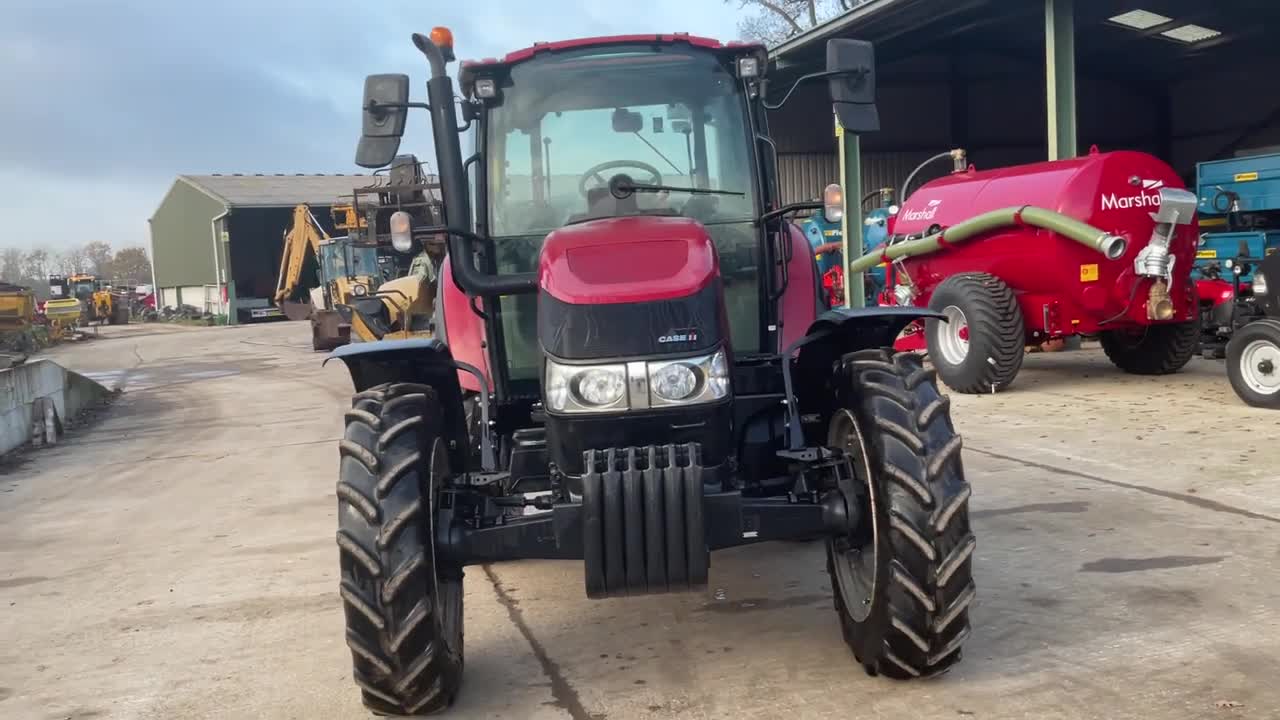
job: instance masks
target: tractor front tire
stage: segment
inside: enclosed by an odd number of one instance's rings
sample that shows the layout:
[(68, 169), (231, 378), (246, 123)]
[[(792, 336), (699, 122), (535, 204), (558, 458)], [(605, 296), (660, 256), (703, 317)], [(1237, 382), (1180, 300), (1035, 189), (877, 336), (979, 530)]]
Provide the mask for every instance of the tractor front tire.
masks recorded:
[(352, 653), (355, 679), (367, 708), (381, 715), (418, 715), (442, 710), (451, 703), (461, 683), (463, 667), (463, 569), (436, 562), (432, 534), (440, 487), (449, 475), (447, 444), (443, 434), (443, 410), (433, 387), (391, 382), (358, 393), (345, 417), (346, 431), (340, 445), (340, 478), (337, 486), (341, 579), (339, 591), (344, 604), (347, 643)]
[(929, 358), (944, 383), (957, 392), (969, 394), (990, 393), (1004, 390), (1012, 383), (1022, 365), (1025, 349), (1025, 333), (1023, 316), (1012, 289), (997, 277), (984, 273), (965, 273), (952, 276), (939, 285), (930, 298), (929, 309), (948, 315), (948, 320), (927, 319), (926, 336)]
[(1201, 337), (1201, 323), (1198, 317), (1193, 320), (1181, 323), (1153, 325), (1135, 330), (1114, 330), (1101, 333), (1100, 343), (1108, 359), (1118, 368), (1126, 373), (1140, 375), (1162, 375), (1175, 373), (1184, 367), (1198, 351)]
[(845, 641), (869, 674), (904, 679), (938, 676), (961, 659), (961, 646), (970, 632), (968, 609), (976, 595), (971, 560), (976, 544), (967, 516), (970, 487), (965, 480), (960, 456), (962, 439), (955, 432), (949, 416), (949, 400), (939, 392), (934, 371), (924, 367), (918, 355), (884, 350), (860, 351), (844, 356), (838, 374), (838, 406), (831, 420), (828, 443), (844, 449), (850, 456), (855, 484), (863, 488), (859, 525), (848, 535), (828, 540), (828, 568)]
[(1234, 333), (1226, 349), (1228, 377), (1235, 392), (1248, 405), (1259, 408), (1280, 409), (1280, 319), (1266, 318), (1246, 324)]

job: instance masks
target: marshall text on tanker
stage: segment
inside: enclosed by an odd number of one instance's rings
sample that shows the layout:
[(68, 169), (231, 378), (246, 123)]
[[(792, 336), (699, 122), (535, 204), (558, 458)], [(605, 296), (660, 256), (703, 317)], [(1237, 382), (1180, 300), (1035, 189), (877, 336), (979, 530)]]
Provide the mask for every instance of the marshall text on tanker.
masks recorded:
[(1101, 195), (1101, 210), (1138, 208), (1149, 207), (1154, 208), (1160, 205), (1160, 193), (1141, 194), (1133, 196), (1121, 196), (1114, 193)]

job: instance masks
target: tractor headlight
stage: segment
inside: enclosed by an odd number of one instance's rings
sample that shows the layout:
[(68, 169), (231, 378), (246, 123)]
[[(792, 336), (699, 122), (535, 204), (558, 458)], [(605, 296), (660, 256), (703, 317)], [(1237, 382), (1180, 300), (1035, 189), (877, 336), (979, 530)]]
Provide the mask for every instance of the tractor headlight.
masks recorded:
[(1252, 288), (1254, 293), (1264, 295), (1268, 293), (1267, 282), (1265, 275), (1260, 270), (1254, 273), (1252, 281)]
[(653, 362), (647, 363), (650, 393), (649, 399), (651, 407), (660, 407), (710, 402), (724, 398), (728, 395), (729, 379), (727, 357), (722, 349), (712, 355), (678, 360)]
[(604, 368), (593, 368), (583, 372), (576, 377), (576, 389), (575, 395), (592, 407), (605, 407), (616, 404), (623, 397), (626, 383), (624, 369)]
[(650, 370), (650, 386), (653, 394), (664, 400), (672, 402), (678, 402), (687, 398), (693, 394), (697, 388), (698, 377), (693, 368), (684, 363), (672, 362)]
[(546, 402), (549, 410), (561, 412), (594, 412), (624, 410), (628, 408), (626, 389), (626, 365), (618, 364), (588, 366), (564, 365), (548, 360), (546, 370)]
[(360, 297), (367, 295), (368, 289), (365, 285), (357, 283), (352, 286), (352, 291), (355, 296)]
[(572, 413), (612, 412), (689, 405), (716, 401), (728, 396), (730, 380), (727, 357), (723, 349), (710, 355), (672, 360), (601, 365), (564, 365), (551, 360), (546, 361), (545, 386), (545, 400), (547, 409), (553, 412)]

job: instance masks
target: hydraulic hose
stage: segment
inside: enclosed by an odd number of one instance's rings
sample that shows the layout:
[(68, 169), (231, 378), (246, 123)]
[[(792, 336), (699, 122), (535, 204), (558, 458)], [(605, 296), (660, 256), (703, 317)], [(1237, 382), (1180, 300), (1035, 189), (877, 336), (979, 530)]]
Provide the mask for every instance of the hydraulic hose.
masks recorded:
[(907, 177), (898, 196), (904, 202), (909, 196), (910, 188), (912, 180), (927, 166), (939, 160), (949, 158), (958, 159), (957, 152), (964, 152), (960, 150), (949, 150), (937, 154), (927, 159), (918, 165)]
[(1121, 259), (1127, 248), (1127, 241), (1122, 237), (1111, 234), (1070, 217), (1050, 210), (1029, 206), (1005, 208), (987, 212), (961, 222), (944, 230), (920, 239), (891, 244), (880, 250), (857, 258), (849, 264), (847, 272), (851, 274), (865, 272), (884, 261), (930, 254), (948, 246), (958, 244), (1001, 228), (1024, 225), (1046, 229), (1063, 236), (1100, 253), (1110, 260)]

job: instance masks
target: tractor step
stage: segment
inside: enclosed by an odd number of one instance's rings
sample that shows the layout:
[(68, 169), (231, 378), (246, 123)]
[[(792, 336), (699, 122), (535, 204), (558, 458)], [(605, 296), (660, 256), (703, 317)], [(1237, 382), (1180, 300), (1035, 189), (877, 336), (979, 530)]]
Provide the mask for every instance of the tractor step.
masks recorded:
[(700, 445), (688, 444), (585, 451), (581, 513), (586, 593), (592, 598), (693, 591), (706, 587), (710, 556), (704, 530), (703, 469), (700, 463)]

